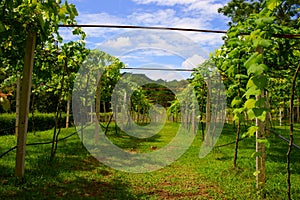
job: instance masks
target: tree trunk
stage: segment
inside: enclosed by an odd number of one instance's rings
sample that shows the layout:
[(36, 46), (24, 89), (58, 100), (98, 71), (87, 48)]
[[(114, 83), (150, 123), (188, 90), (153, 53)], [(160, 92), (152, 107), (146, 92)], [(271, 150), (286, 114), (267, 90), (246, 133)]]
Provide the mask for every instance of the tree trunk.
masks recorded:
[(53, 135), (51, 152), (50, 159), (51, 162), (55, 156), (57, 150), (58, 144), (58, 140), (61, 128), (62, 120), (62, 113), (61, 106), (63, 98), (63, 93), (65, 78), (64, 79), (67, 69), (67, 60), (66, 58), (64, 66), (63, 71), (61, 82), (60, 84), (61, 86), (59, 94), (58, 101), (56, 109), (55, 124)]
[(28, 126), (28, 117), (30, 101), (31, 86), (32, 80), (32, 75), (34, 60), (34, 53), (36, 42), (36, 33), (29, 33), (26, 40), (26, 45), (24, 61), (22, 87), (20, 95), (20, 115), (18, 129), (19, 127), (17, 141), (16, 162), (16, 166), (15, 173), (18, 178), (23, 179), (24, 175), (25, 158), (26, 150), (26, 138)]
[(290, 132), (289, 137), (290, 137), (288, 149), (287, 156), (287, 163), (286, 167), (287, 171), (287, 194), (288, 200), (292, 199), (291, 198), (291, 186), (290, 175), (291, 177), (290, 168), (290, 157), (292, 149), (293, 141), (293, 113), (294, 101), (296, 82), (297, 76), (300, 69), (300, 64), (299, 64), (297, 69), (293, 77), (292, 81), (292, 85), (290, 101)]
[(235, 168), (237, 167), (237, 163), (238, 151), (239, 140), (241, 129), (241, 122), (239, 121), (238, 120), (237, 129), (235, 144), (234, 154), (233, 167)]

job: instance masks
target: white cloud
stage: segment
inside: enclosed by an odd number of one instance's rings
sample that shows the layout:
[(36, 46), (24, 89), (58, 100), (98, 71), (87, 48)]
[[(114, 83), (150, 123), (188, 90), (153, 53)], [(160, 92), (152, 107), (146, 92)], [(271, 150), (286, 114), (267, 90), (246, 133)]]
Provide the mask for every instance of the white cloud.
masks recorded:
[[(99, 13), (79, 13), (79, 17), (77, 19), (78, 24), (129, 25), (154, 26), (173, 27), (201, 29), (215, 29), (214, 27), (219, 25), (212, 24), (214, 23), (226, 25), (226, 19), (217, 13), (217, 8), (223, 6), (228, 0), (222, 2), (214, 0), (131, 0), (138, 4), (155, 4), (156, 6), (154, 10), (151, 5), (147, 9), (142, 8), (138, 9), (134, 12), (126, 16), (122, 15), (123, 16), (103, 12)], [(222, 44), (221, 36), (223, 35), (210, 33), (180, 32), (183, 35), (198, 43), (200, 47), (205, 48), (207, 52), (216, 48)], [(123, 33), (128, 31), (128, 29), (96, 28), (83, 28), (87, 35), (87, 41), (93, 41), (94, 45), (86, 43), (90, 46), (94, 47), (99, 46), (100, 42), (104, 40), (110, 40), (111, 37), (117, 34)], [(137, 48), (144, 46), (151, 46), (155, 47), (158, 46), (152, 42), (160, 43), (159, 47), (166, 46), (166, 48), (170, 49), (170, 43), (165, 43), (165, 38), (159, 40), (159, 33), (155, 39), (155, 34), (150, 41), (146, 41), (142, 34), (136, 36), (135, 41), (118, 40), (119, 44), (111, 43), (114, 46), (118, 45), (122, 48), (130, 43)], [(72, 39), (73, 35), (63, 30), (62, 35), (68, 39)], [(169, 38), (174, 42), (177, 38)], [(171, 6), (167, 8), (159, 6)], [(108, 43), (113, 41), (107, 41)]]
[(184, 5), (194, 3), (198, 1), (199, 0), (133, 0), (133, 2), (140, 4), (151, 4), (151, 3), (153, 4), (169, 6), (173, 6), (177, 4)]
[(195, 68), (199, 66), (199, 64), (203, 63), (206, 59), (203, 56), (197, 55), (196, 54), (191, 57), (187, 59), (183, 62), (181, 66), (183, 67), (181, 68), (187, 69), (191, 69)]
[(202, 12), (202, 16), (204, 16), (208, 17), (208, 15), (216, 15), (217, 13), (218, 8), (223, 7), (226, 3), (227, 1), (207, 0), (133, 0), (133, 2), (146, 5), (147, 4), (154, 4), (160, 6), (172, 6), (179, 5), (184, 9), (182, 10), (186, 12), (195, 11), (200, 11)]
[(206, 14), (204, 15), (210, 15), (208, 16), (216, 15), (218, 10), (218, 8), (220, 8), (224, 6), (224, 4), (218, 3), (214, 3), (213, 1), (207, 0), (208, 1), (204, 0), (205, 1), (201, 0), (203, 1), (198, 1), (188, 6), (185, 10), (186, 12), (195, 11), (200, 11), (204, 13)]
[(103, 12), (101, 13), (79, 13), (79, 17), (75, 19), (77, 19), (78, 23), (87, 24), (122, 24), (123, 22), (122, 18), (121, 18), (117, 16), (113, 15)]
[(131, 52), (138, 53), (138, 55), (147, 56), (147, 55), (156, 56), (168, 56), (172, 54), (177, 55), (183, 58), (189, 57), (195, 54), (203, 55), (207, 54), (194, 41), (184, 35), (177, 32), (161, 31), (140, 30), (136, 30), (123, 33), (107, 40), (103, 43), (98, 46), (102, 50), (116, 56), (120, 56), (125, 54), (130, 54)]
[(129, 37), (119, 37), (119, 38), (111, 40), (108, 40), (102, 44), (105, 46), (108, 46), (112, 48), (126, 48), (131, 46), (132, 44), (132, 42)]

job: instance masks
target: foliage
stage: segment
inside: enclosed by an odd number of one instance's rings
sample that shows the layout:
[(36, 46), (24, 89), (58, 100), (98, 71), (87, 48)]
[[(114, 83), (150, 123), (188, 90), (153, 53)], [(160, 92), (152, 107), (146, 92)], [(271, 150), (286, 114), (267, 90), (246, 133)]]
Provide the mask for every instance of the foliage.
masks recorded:
[[(62, 76), (62, 71), (66, 58), (68, 63), (67, 80), (70, 89), (71, 88), (74, 77), (82, 61), (87, 53), (84, 43), (85, 34), (81, 29), (75, 28), (71, 33), (80, 36), (80, 40), (68, 42), (60, 45), (63, 41), (58, 28), (58, 24), (72, 24), (76, 23), (75, 18), (78, 14), (74, 5), (70, 4), (66, 1), (62, 3), (60, 0), (39, 1), (35, 0), (29, 0), (23, 1), (15, 0), (11, 1), (6, 0), (0, 2), (0, 30), (1, 34), (0, 43), (0, 71), (6, 72), (0, 78), (1, 85), (0, 88), (10, 88), (10, 93), (15, 90), (14, 85), (19, 72), (22, 68), (24, 55), (25, 42), (27, 35), (34, 32), (37, 33), (37, 44), (35, 50), (35, 63), (33, 75), (33, 91), (34, 95), (38, 96), (37, 101), (39, 103), (45, 102), (45, 99), (38, 99), (44, 97), (43, 94), (56, 90)], [(52, 108), (57, 107), (53, 104)], [(58, 96), (52, 92), (52, 95)]]
[[(271, 101), (273, 106), (285, 104), (285, 102), (294, 91), (290, 89), (292, 77), (299, 63), (299, 39), (287, 37), (285, 34), (299, 34), (299, 7), (300, 5), (298, 1), (273, 0), (247, 2), (234, 0), (219, 11), (225, 15), (231, 17), (230, 28), (224, 38), (224, 45), (217, 51), (213, 58), (219, 68), (227, 80), (228, 93), (232, 96), (231, 101), (231, 106), (234, 107), (234, 120), (239, 123), (245, 121), (245, 115), (250, 120), (256, 119), (256, 126), (250, 126), (245, 135), (253, 136), (256, 131), (257, 141), (257, 155), (259, 155), (257, 162), (257, 170), (264, 170), (264, 166), (259, 164), (265, 157), (264, 146), (268, 147), (270, 144), (265, 135), (266, 119), (270, 118), (270, 109), (269, 104)], [(257, 177), (257, 188), (260, 188), (259, 181), (265, 182), (265, 172), (261, 172)], [(290, 184), (287, 180), (288, 184), (287, 194), (290, 200)], [(289, 179), (289, 159), (287, 159), (288, 181)], [(293, 127), (292, 119), (290, 120), (291, 127)], [(289, 134), (293, 137), (293, 131)], [(241, 12), (244, 8), (246, 12)]]
[[(261, 120), (264, 121), (268, 111), (266, 104), (266, 96), (258, 101), (254, 98), (266, 91), (270, 92), (268, 96), (275, 105), (281, 103), (273, 101), (282, 97), (287, 98), (281, 94), (278, 97), (278, 88), (274, 87), (281, 79), (285, 82), (290, 82), (291, 73), (297, 65), (297, 58), (290, 56), (299, 54), (295, 48), (299, 41), (273, 37), (276, 34), (288, 34), (300, 32), (293, 17), (295, 16), (296, 2), (292, 3), (284, 1), (249, 2), (237, 1), (234, 0), (219, 11), (232, 18), (231, 26), (224, 40), (225, 44), (217, 51), (213, 58), (216, 62), (218, 67), (226, 78), (226, 83), (228, 90), (228, 95), (231, 96), (231, 106), (236, 107), (234, 111), (236, 120), (243, 120), (244, 115), (243, 112), (246, 112), (251, 120), (257, 117)], [(240, 84), (240, 88), (242, 93), (242, 98), (237, 97), (237, 84)], [(286, 12), (289, 18), (284, 17), (279, 13), (283, 11)], [(244, 6), (248, 8), (244, 14), (240, 12)], [(283, 84), (282, 80), (280, 86), (288, 88), (288, 84)], [(285, 18), (285, 22), (281, 21)], [(250, 12), (251, 8), (253, 12)]]
[[(42, 131), (52, 129), (55, 125), (55, 115), (52, 113), (35, 113), (34, 116), (34, 127), (35, 131)], [(0, 132), (0, 135), (5, 135), (14, 134), (15, 130), (15, 122), (16, 118), (14, 114), (1, 114), (0, 116), (1, 130), (5, 130)], [(28, 132), (33, 131), (32, 115), (29, 115), (28, 124)], [(62, 116), (62, 121), (66, 121), (66, 116), (64, 113)], [(73, 119), (71, 118), (70, 120), (72, 125), (72, 123)], [(59, 126), (64, 127), (64, 123)]]

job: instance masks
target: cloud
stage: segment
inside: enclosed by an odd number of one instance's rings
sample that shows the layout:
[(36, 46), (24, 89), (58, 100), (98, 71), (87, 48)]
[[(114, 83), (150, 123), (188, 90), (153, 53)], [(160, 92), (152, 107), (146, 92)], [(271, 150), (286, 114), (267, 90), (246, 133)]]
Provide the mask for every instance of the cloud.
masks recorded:
[(185, 10), (186, 12), (195, 11), (200, 11), (205, 13), (205, 15), (211, 15), (209, 16), (216, 15), (217, 15), (218, 8), (220, 8), (224, 6), (224, 4), (218, 3), (213, 3), (212, 1), (208, 0), (209, 1), (201, 0), (203, 1), (198, 1), (188, 6)]
[[(79, 16), (77, 19), (78, 24), (87, 24), (130, 25), (151, 26), (174, 27), (200, 29), (215, 29), (215, 27), (220, 27), (220, 24), (226, 25), (226, 18), (217, 13), (217, 9), (229, 0), (224, 1), (208, 0), (130, 0), (138, 4), (135, 11), (126, 15), (111, 14), (103, 12), (97, 13), (93, 13), (79, 12)], [(87, 35), (87, 43), (88, 47), (94, 48), (102, 43), (102, 41), (111, 40), (111, 37), (131, 30), (126, 29), (104, 28), (83, 28)], [(199, 44), (199, 46), (209, 52), (219, 47), (223, 42), (221, 39), (222, 35), (218, 34), (208, 33), (182, 32), (179, 33)], [(136, 36), (135, 41), (130, 41), (118, 40), (119, 45), (122, 49), (129, 45), (129, 42), (137, 48), (144, 46), (157, 46), (153, 42), (159, 43), (163, 46), (170, 47), (170, 43), (165, 43), (164, 39), (159, 40), (159, 33), (156, 39), (154, 38), (147, 42), (142, 34)], [(63, 30), (62, 35), (68, 39), (72, 39), (73, 35)], [(153, 4), (157, 6), (142, 7), (138, 7), (141, 3), (142, 5)], [(118, 45), (112, 41), (107, 41), (107, 44)], [(169, 38), (174, 42), (176, 38)], [(93, 44), (89, 42), (93, 40)]]
[(219, 12), (217, 12), (218, 8), (223, 7), (226, 3), (228, 1), (208, 0), (134, 0), (132, 1), (138, 4), (142, 4), (146, 5), (149, 4), (154, 4), (158, 6), (181, 6), (181, 7), (185, 12), (196, 11), (201, 11), (203, 16), (209, 17), (206, 15), (215, 15)]
[(197, 67), (206, 60), (203, 56), (197, 55), (196, 54), (191, 57), (187, 59), (183, 62), (181, 66), (183, 67), (181, 68), (188, 69), (192, 69)]
[(108, 46), (112, 48), (126, 48), (131, 46), (132, 44), (132, 42), (129, 37), (118, 37), (120, 38), (109, 40), (108, 40), (102, 44), (105, 46)]
[(180, 5), (184, 5), (194, 3), (198, 1), (196, 0), (134, 0), (132, 1), (138, 4), (154, 4), (162, 6), (173, 6), (178, 4)]
[(203, 55), (203, 56), (207, 54), (201, 47), (192, 40), (184, 35), (177, 32), (164, 31), (142, 30), (134, 30), (117, 35), (107, 40), (103, 43), (98, 46), (98, 48), (108, 53), (116, 56), (120, 56), (135, 53), (136, 55), (145, 56), (149, 55), (152, 56), (163, 56), (176, 55), (181, 57), (185, 59), (190, 56), (196, 54)]

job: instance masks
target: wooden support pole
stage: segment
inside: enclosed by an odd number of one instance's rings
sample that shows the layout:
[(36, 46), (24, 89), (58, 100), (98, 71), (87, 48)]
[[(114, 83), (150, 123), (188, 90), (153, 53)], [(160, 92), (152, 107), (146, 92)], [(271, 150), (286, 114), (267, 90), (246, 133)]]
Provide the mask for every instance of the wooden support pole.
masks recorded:
[(15, 129), (15, 136), (18, 137), (19, 123), (19, 117), (20, 101), (20, 88), (21, 80), (19, 72), (17, 74), (17, 78), (16, 87), (17, 85), (16, 94), (16, 114)]
[[(260, 140), (264, 140), (265, 138), (265, 131), (266, 127), (265, 126), (266, 122), (260, 121), (257, 117), (256, 119), (256, 125), (258, 128), (258, 130), (256, 132), (256, 151), (258, 154), (256, 157), (256, 188), (258, 189), (263, 188), (266, 180), (266, 148), (264, 143), (258, 141)], [(257, 102), (260, 98), (264, 98), (264, 91), (262, 91), (262, 94), (256, 97)]]
[(28, 127), (28, 118), (30, 99), (31, 87), (34, 58), (34, 53), (36, 41), (36, 33), (29, 33), (27, 37), (24, 61), (23, 75), (22, 86), (20, 96), (20, 106), (19, 127), (17, 141), (16, 164), (15, 174), (18, 178), (23, 179), (24, 175), (25, 158), (27, 129)]
[(66, 128), (69, 128), (69, 122), (70, 110), (70, 106), (72, 98), (71, 99), (71, 94), (68, 94), (67, 106), (66, 115)]

